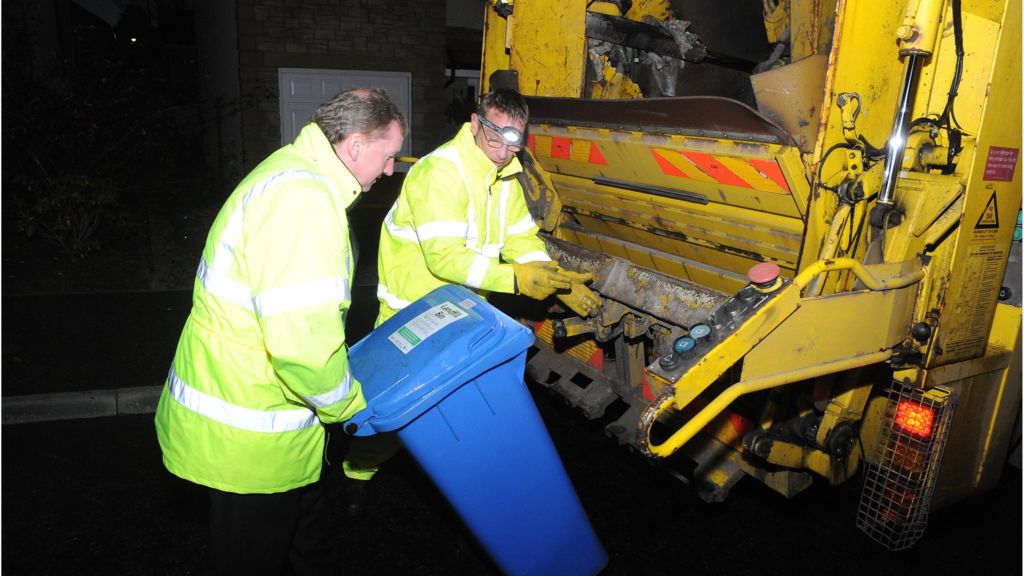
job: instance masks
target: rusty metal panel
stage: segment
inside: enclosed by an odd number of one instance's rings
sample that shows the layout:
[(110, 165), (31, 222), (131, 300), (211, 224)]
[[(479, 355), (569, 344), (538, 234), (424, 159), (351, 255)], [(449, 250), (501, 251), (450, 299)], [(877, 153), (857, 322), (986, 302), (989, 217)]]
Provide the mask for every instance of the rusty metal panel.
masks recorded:
[(552, 98), (528, 98), (531, 122), (548, 124), (606, 128), (655, 134), (677, 134), (732, 139), (788, 145), (794, 145), (795, 141), (786, 131), (744, 104), (726, 98), (693, 96), (686, 97), (634, 100), (595, 100)]
[(727, 294), (634, 265), (628, 261), (550, 238), (544, 238), (551, 256), (562, 265), (574, 270), (592, 272), (596, 277), (592, 286), (605, 297), (614, 299), (635, 309), (643, 311), (677, 326), (687, 326), (704, 321), (713, 309), (728, 298)]
[(751, 79), (758, 104), (758, 109), (785, 128), (793, 135), (802, 151), (811, 153), (816, 143), (824, 102), (823, 94), (825, 77), (827, 69), (827, 57), (823, 55), (816, 55), (789, 65), (753, 75)]
[(544, 0), (516, 0), (514, 10), (509, 19), (511, 30), (510, 67), (518, 72), (520, 91), (526, 95), (542, 94), (552, 96), (579, 97), (582, 91), (586, 48), (585, 27), (586, 4), (584, 0), (561, 0), (555, 3)]
[[(682, 202), (654, 195), (558, 177), (553, 179), (559, 187), (563, 210), (573, 213), (585, 230), (612, 236), (648, 247), (689, 257), (695, 257), (679, 250), (674, 244), (683, 243), (710, 248), (752, 259), (773, 261), (788, 269), (794, 270), (802, 238), (802, 221), (763, 212), (750, 211), (716, 204), (705, 205)], [(745, 267), (735, 272), (746, 273)]]

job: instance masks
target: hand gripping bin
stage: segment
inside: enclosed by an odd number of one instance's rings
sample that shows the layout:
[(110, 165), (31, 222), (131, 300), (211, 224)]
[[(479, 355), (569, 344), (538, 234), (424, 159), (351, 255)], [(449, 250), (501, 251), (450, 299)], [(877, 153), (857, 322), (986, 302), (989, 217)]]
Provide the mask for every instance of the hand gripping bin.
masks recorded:
[(595, 575), (607, 564), (607, 556), (591, 526), (523, 380), (526, 351), (533, 341), (532, 333), (463, 286), (446, 286), (436, 289), (398, 313), (351, 348), (349, 358), (352, 372), (362, 385), (368, 406), (347, 422), (346, 430), (362, 436), (393, 430), (457, 512), (498, 567), (508, 575)]

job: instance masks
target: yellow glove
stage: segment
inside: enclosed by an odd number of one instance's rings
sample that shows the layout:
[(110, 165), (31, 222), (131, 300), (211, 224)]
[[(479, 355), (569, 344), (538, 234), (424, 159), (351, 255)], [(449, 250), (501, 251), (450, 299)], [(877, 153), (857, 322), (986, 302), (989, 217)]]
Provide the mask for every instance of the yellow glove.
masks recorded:
[(570, 289), (572, 282), (571, 278), (562, 270), (558, 266), (557, 262), (551, 261), (539, 261), (526, 263), (512, 263), (517, 287), (516, 292), (541, 301), (561, 289)]
[[(570, 293), (565, 294), (559, 293), (557, 296), (559, 300), (580, 316), (585, 318), (594, 315), (598, 313), (602, 304), (602, 299), (593, 291), (579, 281), (573, 280)], [(588, 281), (593, 277), (589, 274), (583, 275), (576, 273), (569, 273), (575, 275), (586, 276)]]
[(585, 284), (590, 282), (593, 278), (593, 273), (582, 273), (564, 269), (559, 269), (564, 275), (568, 276), (573, 283)]

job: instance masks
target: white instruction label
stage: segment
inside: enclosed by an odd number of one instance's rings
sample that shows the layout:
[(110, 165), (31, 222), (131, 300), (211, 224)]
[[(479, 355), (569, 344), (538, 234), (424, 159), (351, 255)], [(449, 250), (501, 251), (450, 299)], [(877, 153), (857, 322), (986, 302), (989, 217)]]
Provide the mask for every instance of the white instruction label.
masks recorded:
[(432, 335), (451, 323), (467, 316), (466, 312), (451, 302), (444, 302), (425, 311), (392, 333), (388, 338), (403, 354), (407, 354), (414, 348)]

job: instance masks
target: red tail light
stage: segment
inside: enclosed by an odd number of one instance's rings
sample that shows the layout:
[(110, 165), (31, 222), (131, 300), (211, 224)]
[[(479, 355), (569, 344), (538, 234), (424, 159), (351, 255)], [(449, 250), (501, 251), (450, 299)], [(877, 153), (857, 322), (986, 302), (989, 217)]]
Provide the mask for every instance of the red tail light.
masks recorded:
[(919, 438), (928, 438), (932, 433), (934, 418), (934, 410), (931, 408), (918, 403), (906, 400), (902, 400), (897, 404), (894, 423), (903, 431)]
[(873, 539), (892, 551), (908, 548), (920, 539), (926, 525), (935, 483), (956, 403), (956, 396), (952, 390), (943, 386), (936, 386), (927, 390), (920, 390), (911, 385), (894, 381), (890, 390), (885, 419), (874, 451), (865, 471), (864, 485), (858, 510), (858, 527)]

